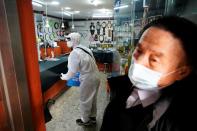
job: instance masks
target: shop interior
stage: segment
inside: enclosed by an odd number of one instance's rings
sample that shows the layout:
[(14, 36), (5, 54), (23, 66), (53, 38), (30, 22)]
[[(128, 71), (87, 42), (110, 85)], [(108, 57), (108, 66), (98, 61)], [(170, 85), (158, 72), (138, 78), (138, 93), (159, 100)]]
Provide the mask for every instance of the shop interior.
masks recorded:
[[(63, 81), (59, 80), (59, 73), (66, 73), (67, 57), (71, 49), (66, 46), (65, 36), (71, 32), (77, 32), (81, 34), (81, 43), (91, 49), (93, 53), (100, 71), (105, 73), (106, 77), (111, 77), (119, 75), (123, 75), (127, 73), (130, 64), (132, 51), (134, 48), (135, 43), (138, 39), (138, 35), (141, 29), (149, 22), (165, 15), (172, 15), (172, 11), (176, 15), (186, 15), (191, 14), (187, 10), (193, 7), (184, 7), (185, 3), (187, 6), (187, 1), (175, 1), (175, 2), (168, 0), (125, 0), (103, 1), (99, 0), (75, 1), (46, 1), (33, 0), (34, 17), (38, 51), (40, 70), (42, 91), (44, 94), (44, 100), (48, 105), (55, 102), (54, 96), (58, 96), (62, 91), (65, 91), (65, 87), (61, 88), (55, 85)], [(50, 92), (54, 88), (60, 89), (55, 93), (54, 91)]]
[[(149, 22), (163, 16), (172, 15), (183, 16), (197, 23), (197, 0), (80, 0), (74, 0), (70, 1), (66, 0), (32, 0), (31, 2), (34, 24), (33, 28), (35, 41), (34, 46), (36, 47), (34, 53), (36, 53), (39, 76), (43, 107), (44, 128), (40, 128), (38, 123), (36, 129), (45, 129), (48, 131), (60, 131), (64, 130), (69, 131), (98, 131), (102, 122), (102, 117), (105, 107), (110, 99), (110, 92), (106, 85), (106, 78), (127, 74), (131, 61), (131, 55), (138, 41), (140, 30)], [(90, 49), (95, 57), (98, 68), (101, 73), (102, 83), (102, 88), (98, 97), (98, 124), (94, 127), (90, 127), (86, 128), (77, 126), (75, 122), (76, 117), (79, 117), (78, 110), (79, 110), (78, 87), (69, 87), (66, 82), (60, 79), (60, 74), (68, 72), (67, 71), (68, 56), (72, 49), (68, 47), (65, 37), (72, 32), (78, 32), (81, 36), (81, 43)], [(9, 2), (5, 2), (6, 8), (9, 8)], [(26, 55), (25, 52), (22, 54)]]

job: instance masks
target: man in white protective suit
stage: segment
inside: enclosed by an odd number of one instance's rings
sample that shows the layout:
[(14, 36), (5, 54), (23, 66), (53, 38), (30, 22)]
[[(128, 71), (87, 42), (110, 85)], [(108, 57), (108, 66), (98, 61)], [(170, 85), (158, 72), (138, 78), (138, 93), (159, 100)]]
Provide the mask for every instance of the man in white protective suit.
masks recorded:
[(81, 118), (76, 120), (76, 123), (81, 126), (83, 125), (86, 126), (92, 125), (96, 124), (96, 119), (97, 107), (96, 109), (97, 94), (100, 83), (100, 80), (98, 76), (99, 71), (94, 58), (92, 51), (88, 48), (80, 44), (80, 40), (81, 36), (79, 33), (73, 32), (75, 33), (70, 33), (67, 37), (66, 35), (67, 46), (73, 49), (68, 58), (68, 72), (65, 74), (61, 73), (61, 77), (59, 77), (63, 80), (67, 80), (71, 78), (76, 74), (74, 73), (80, 72), (80, 78), (79, 76), (80, 84), (80, 104)]

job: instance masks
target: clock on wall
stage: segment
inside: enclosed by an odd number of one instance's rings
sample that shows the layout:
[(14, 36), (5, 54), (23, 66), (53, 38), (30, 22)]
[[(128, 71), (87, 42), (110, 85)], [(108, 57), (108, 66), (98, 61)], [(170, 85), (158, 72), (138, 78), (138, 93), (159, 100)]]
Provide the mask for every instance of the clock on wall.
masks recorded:
[(111, 29), (112, 27), (111, 21), (108, 21), (107, 27), (109, 28), (107, 29)]
[(95, 26), (93, 22), (91, 22), (90, 29), (91, 36), (92, 35), (94, 35), (95, 31)]
[(104, 36), (105, 34), (106, 22), (104, 22), (106, 21), (102, 22), (103, 34)]
[(99, 36), (99, 40), (102, 44), (104, 40), (104, 35), (101, 35)]
[(101, 25), (99, 21), (98, 20), (96, 26), (97, 34), (100, 35), (100, 33)]
[(59, 23), (57, 22), (54, 23), (54, 28), (57, 29), (59, 29)]

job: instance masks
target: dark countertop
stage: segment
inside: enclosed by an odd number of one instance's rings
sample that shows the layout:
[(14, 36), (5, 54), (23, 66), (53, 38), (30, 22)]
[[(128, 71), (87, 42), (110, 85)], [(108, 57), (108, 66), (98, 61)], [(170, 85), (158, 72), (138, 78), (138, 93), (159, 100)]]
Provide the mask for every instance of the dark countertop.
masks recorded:
[(44, 92), (48, 89), (59, 80), (60, 80), (60, 74), (62, 73), (66, 73), (67, 71), (67, 60), (68, 56), (63, 56), (58, 58), (60, 60), (56, 61), (43, 61), (39, 62), (40, 69), (40, 73), (41, 81), (42, 92)]
[(56, 61), (40, 61), (39, 64), (40, 68), (40, 72), (46, 71), (47, 70), (53, 67), (65, 62), (66, 61), (67, 61), (68, 56), (63, 56), (56, 59), (60, 59)]

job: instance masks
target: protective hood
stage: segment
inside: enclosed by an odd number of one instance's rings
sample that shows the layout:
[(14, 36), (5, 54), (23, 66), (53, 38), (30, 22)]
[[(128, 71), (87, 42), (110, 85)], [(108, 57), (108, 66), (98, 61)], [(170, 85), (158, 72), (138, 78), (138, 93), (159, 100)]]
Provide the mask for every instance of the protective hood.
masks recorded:
[(81, 35), (79, 33), (75, 32), (71, 33), (70, 34), (66, 36), (66, 39), (68, 47), (71, 47), (76, 46), (80, 44)]

